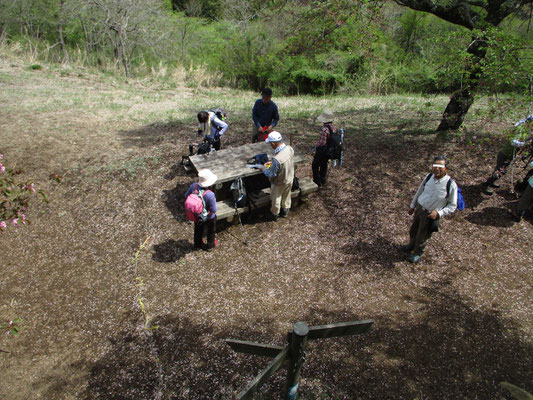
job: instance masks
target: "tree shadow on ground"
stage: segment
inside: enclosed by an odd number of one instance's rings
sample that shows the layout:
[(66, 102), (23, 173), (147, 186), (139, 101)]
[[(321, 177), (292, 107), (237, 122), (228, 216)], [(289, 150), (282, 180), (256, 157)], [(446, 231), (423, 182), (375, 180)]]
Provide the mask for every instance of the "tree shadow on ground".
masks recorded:
[(151, 147), (163, 143), (170, 142), (181, 141), (180, 135), (184, 132), (189, 131), (191, 127), (184, 124), (175, 122), (165, 123), (156, 122), (137, 129), (119, 131), (119, 134), (125, 147), (130, 148), (134, 147), (143, 148)]
[(185, 221), (185, 210), (184, 205), (185, 199), (185, 195), (191, 183), (182, 184), (178, 183), (175, 188), (168, 190), (164, 190), (161, 196), (164, 203), (167, 208), (172, 214), (176, 220), (181, 221)]
[(465, 209), (475, 209), (485, 200), (481, 192), (481, 185), (460, 185), (461, 190), (466, 204)]
[[(376, 320), (370, 331), (361, 335), (313, 340), (308, 343), (300, 384), (301, 398), (370, 399), (404, 399), (423, 398), (432, 399), (511, 398), (497, 385), (504, 380), (531, 391), (533, 378), (533, 346), (520, 338), (518, 324), (491, 308), (485, 310), (472, 307), (469, 302), (447, 286), (437, 284), (405, 295), (402, 301), (415, 306), (418, 312), (397, 312), (394, 316), (356, 315), (344, 310), (334, 311), (311, 307), (308, 314), (298, 319), (311, 326), (370, 319)], [(111, 349), (90, 366), (89, 380), (84, 398), (150, 399), (155, 398), (194, 399), (231, 399), (269, 363), (269, 358), (234, 353), (223, 340), (229, 338), (264, 343), (285, 343), (284, 337), (274, 337), (266, 330), (261, 332), (259, 327), (268, 327), (272, 320), (251, 321), (231, 327), (215, 328), (206, 324), (198, 325), (185, 318), (169, 315), (153, 320), (159, 328), (150, 332), (139, 328), (123, 332), (110, 339)], [(287, 371), (283, 369), (265, 383), (255, 398), (278, 399)]]
[(177, 261), (181, 259), (188, 253), (195, 251), (193, 243), (186, 240), (177, 240), (168, 239), (164, 242), (153, 246), (154, 251), (152, 255), (152, 259), (157, 262), (173, 262)]
[[(243, 388), (268, 362), (266, 358), (244, 355), (239, 358), (225, 342), (226, 338), (253, 340), (265, 342), (264, 334), (252, 330), (244, 325), (231, 329), (221, 330), (207, 324), (198, 325), (185, 318), (169, 315), (153, 319), (153, 325), (159, 327), (151, 332), (140, 328), (122, 332), (109, 339), (112, 345), (110, 350), (90, 367), (90, 374), (84, 398), (127, 399), (234, 399), (237, 391)], [(256, 326), (273, 323), (265, 319), (257, 322)]]
[(498, 207), (487, 207), (479, 211), (473, 212), (464, 218), (471, 223), (478, 225), (498, 227), (503, 228), (507, 228), (511, 227), (514, 223), (511, 217), (509, 210), (504, 208)]
[[(533, 361), (533, 346), (520, 338), (518, 324), (492, 309), (482, 310), (473, 307), (455, 291), (437, 286), (425, 288), (419, 293), (405, 295), (404, 302), (418, 304), (419, 313), (406, 312), (386, 317), (373, 315), (363, 317), (376, 319), (371, 331), (359, 336), (311, 341), (307, 353), (307, 361), (301, 376), (309, 383), (309, 391), (315, 386), (322, 386), (322, 392), (315, 389), (312, 393), (319, 399), (319, 394), (328, 394), (340, 399), (383, 399), (387, 398), (404, 399), (424, 398), (431, 399), (478, 399), (511, 398), (508, 394), (498, 387), (499, 382), (506, 381), (532, 391), (533, 372), (530, 367)], [(313, 310), (306, 321), (311, 325), (341, 322), (363, 318), (317, 310)]]
[(352, 259), (348, 265), (361, 265), (363, 269), (367, 265), (378, 265), (384, 270), (391, 270), (395, 268), (395, 263), (406, 260), (406, 254), (400, 251), (399, 245), (381, 236), (378, 235), (369, 237), (367, 241), (360, 240), (358, 241), (354, 241), (341, 249), (344, 253), (352, 256)]

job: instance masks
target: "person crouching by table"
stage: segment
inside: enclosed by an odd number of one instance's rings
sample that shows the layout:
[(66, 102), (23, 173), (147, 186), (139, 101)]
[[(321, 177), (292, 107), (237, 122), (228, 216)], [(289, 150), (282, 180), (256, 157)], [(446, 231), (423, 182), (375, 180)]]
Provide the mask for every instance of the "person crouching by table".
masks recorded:
[[(217, 182), (217, 176), (208, 169), (203, 169), (198, 171), (199, 180), (190, 186), (185, 195), (185, 199), (192, 193), (196, 191), (203, 191), (203, 197), (205, 204), (205, 208), (208, 212), (206, 221), (204, 222), (197, 218), (194, 224), (194, 247), (197, 249), (201, 249), (209, 251), (219, 245), (215, 237), (216, 231), (216, 221), (217, 203), (214, 191), (209, 189)], [(207, 243), (203, 244), (203, 236), (206, 231)]]
[(203, 135), (204, 140), (209, 141), (212, 145), (215, 150), (220, 150), (221, 146), (221, 136), (225, 133), (228, 128), (228, 124), (222, 120), (218, 118), (215, 112), (209, 111), (201, 111), (197, 113), (197, 118), (199, 122), (198, 129), (198, 133)]
[(291, 189), (294, 178), (294, 151), (292, 147), (284, 143), (281, 134), (276, 131), (271, 131), (265, 141), (268, 142), (274, 151), (274, 156), (270, 166), (265, 165), (260, 168), (263, 173), (268, 177), (271, 183), (271, 194), (270, 192), (271, 204), (270, 213), (268, 216), (269, 220), (278, 221), (279, 216), (286, 218), (291, 206)]

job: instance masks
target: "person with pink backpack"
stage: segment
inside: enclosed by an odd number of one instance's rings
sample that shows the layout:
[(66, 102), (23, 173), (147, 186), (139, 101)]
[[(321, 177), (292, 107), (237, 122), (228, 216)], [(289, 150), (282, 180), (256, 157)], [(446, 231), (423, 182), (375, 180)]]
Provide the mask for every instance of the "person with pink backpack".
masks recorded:
[[(217, 182), (217, 177), (213, 172), (208, 169), (203, 169), (198, 171), (199, 180), (191, 185), (185, 194), (185, 208), (186, 218), (194, 222), (194, 248), (209, 251), (216, 247), (218, 243), (215, 237), (216, 231), (216, 220), (217, 202), (214, 192), (209, 188)], [(203, 242), (204, 233), (206, 233), (207, 239), (207, 243)]]

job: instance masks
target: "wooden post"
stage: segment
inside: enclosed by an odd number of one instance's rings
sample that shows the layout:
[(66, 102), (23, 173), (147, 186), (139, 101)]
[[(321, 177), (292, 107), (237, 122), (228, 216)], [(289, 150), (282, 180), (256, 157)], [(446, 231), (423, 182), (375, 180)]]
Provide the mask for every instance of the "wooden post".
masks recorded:
[(290, 353), (286, 387), (286, 393), (285, 400), (296, 400), (298, 396), (299, 377), (304, 359), (304, 353), (307, 340), (307, 336), (309, 332), (308, 326), (303, 322), (296, 322), (293, 327), (293, 332), (289, 334), (289, 339)]

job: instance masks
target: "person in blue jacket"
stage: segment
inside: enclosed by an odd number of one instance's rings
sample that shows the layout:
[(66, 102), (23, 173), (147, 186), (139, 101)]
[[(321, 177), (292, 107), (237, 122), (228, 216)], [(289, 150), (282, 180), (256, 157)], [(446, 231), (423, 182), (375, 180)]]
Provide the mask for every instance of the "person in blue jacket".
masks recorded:
[[(208, 189), (216, 183), (218, 177), (208, 169), (203, 169), (198, 171), (199, 181), (191, 184), (185, 195), (185, 199), (194, 191), (198, 188), (205, 191), (203, 196), (205, 204), (205, 208), (208, 212), (207, 219), (204, 223), (200, 220), (195, 221), (194, 226), (194, 247), (197, 249), (201, 249), (208, 251), (216, 247), (218, 243), (215, 237), (216, 231), (216, 221), (217, 203), (215, 195), (213, 191)], [(203, 243), (204, 231), (207, 231), (207, 244)]]
[(253, 124), (254, 124), (252, 136), (252, 143), (265, 140), (268, 135), (279, 122), (278, 106), (272, 101), (272, 91), (269, 87), (262, 89), (261, 95), (261, 99), (257, 99), (253, 107), (252, 114)]

